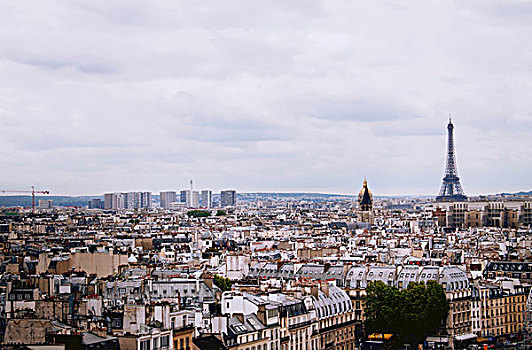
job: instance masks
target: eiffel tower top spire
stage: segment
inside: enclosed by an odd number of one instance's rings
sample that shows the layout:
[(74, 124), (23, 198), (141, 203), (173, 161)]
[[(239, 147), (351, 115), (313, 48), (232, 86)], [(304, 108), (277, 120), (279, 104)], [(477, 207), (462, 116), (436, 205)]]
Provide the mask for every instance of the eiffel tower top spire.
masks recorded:
[(467, 200), (460, 183), (457, 171), (454, 144), (454, 139), (453, 135), (454, 125), (452, 124), (451, 117), (449, 117), (449, 124), (447, 125), (448, 133), (448, 138), (447, 153), (445, 173), (443, 178), (443, 182), (439, 194), (436, 199), (438, 201), (463, 201)]

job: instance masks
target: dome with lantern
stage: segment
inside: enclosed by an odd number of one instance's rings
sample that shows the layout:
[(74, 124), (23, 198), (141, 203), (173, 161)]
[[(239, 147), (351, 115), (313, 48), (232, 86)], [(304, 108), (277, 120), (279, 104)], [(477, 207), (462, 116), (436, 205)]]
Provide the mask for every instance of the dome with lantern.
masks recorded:
[(372, 194), (368, 187), (366, 178), (364, 178), (363, 187), (359, 193), (358, 199), (359, 205), (360, 210), (365, 211), (370, 211), (372, 210), (372, 206), (373, 198)]

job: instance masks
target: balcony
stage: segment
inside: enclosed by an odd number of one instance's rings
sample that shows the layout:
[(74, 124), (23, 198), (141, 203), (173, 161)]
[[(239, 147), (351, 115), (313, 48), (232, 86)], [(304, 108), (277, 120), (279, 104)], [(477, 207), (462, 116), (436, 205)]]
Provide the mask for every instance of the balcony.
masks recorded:
[(302, 327), (309, 326), (311, 323), (311, 321), (306, 321), (295, 324), (289, 325), (288, 329), (292, 330), (293, 329), (301, 328)]

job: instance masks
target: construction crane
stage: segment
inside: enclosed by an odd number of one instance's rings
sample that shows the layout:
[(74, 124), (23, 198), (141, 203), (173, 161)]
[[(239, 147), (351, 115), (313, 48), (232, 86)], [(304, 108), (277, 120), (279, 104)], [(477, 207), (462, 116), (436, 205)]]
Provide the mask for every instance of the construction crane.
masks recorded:
[(35, 186), (31, 186), (31, 191), (29, 190), (0, 190), (0, 193), (31, 193), (32, 197), (32, 215), (36, 214), (35, 213), (35, 194), (49, 194), (50, 192), (46, 190), (35, 190)]

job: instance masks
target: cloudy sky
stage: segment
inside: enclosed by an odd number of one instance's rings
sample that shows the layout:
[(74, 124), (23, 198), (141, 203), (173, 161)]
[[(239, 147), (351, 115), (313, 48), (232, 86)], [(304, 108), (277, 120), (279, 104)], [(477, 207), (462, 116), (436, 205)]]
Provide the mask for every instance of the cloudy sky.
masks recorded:
[(437, 194), (444, 169), (448, 113), (453, 115), (459, 175), (467, 195), (532, 189), (532, 3), (523, 0), (397, 1), (287, 1), (204, 1), (94, 1), (0, 0), (0, 187), (21, 190), (34, 184), (55, 194), (98, 194), (110, 191), (183, 189), (193, 178), (198, 188), (233, 189), (240, 191), (306, 191), (350, 194), (359, 190), (365, 174), (374, 194)]

